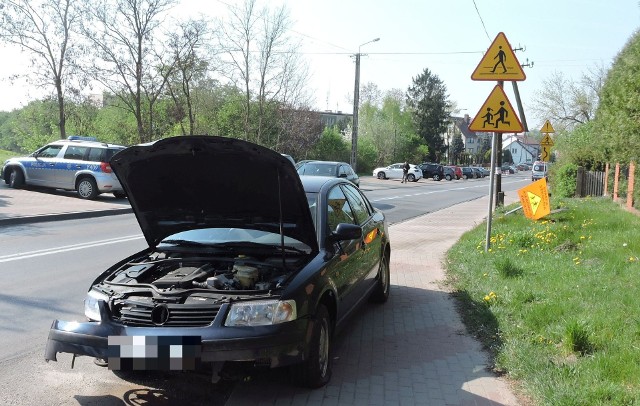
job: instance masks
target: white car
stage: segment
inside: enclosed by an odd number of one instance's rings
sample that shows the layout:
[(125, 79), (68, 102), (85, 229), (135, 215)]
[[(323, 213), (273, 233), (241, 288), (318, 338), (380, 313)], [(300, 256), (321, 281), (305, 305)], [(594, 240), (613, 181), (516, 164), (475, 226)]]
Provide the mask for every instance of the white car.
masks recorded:
[[(402, 179), (403, 175), (403, 171), (402, 169), (403, 163), (396, 163), (386, 167), (376, 168), (373, 172), (373, 176), (379, 179)], [(410, 168), (407, 177), (408, 181), (416, 182), (423, 177), (422, 170), (415, 165), (410, 164)]]

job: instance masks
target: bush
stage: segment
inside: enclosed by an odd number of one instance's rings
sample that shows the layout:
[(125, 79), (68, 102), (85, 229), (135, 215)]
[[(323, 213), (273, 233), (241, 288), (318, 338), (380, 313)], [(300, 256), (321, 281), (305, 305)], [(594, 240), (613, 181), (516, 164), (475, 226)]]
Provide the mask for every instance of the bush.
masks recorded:
[(576, 183), (578, 166), (572, 163), (568, 163), (561, 166), (554, 168), (552, 175), (551, 188), (552, 194), (561, 198), (567, 198), (574, 197), (576, 188)]

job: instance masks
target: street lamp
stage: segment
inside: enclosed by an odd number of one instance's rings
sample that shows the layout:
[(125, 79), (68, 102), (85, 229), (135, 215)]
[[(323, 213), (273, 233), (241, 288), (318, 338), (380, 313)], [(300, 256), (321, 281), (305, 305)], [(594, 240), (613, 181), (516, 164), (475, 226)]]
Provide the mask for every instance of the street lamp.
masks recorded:
[(361, 47), (370, 43), (379, 41), (381, 38), (376, 38), (374, 39), (359, 45), (358, 52), (355, 56), (356, 60), (355, 83), (354, 90), (353, 117), (352, 143), (350, 163), (355, 172), (357, 169), (357, 148), (358, 126), (359, 95), (360, 66)]

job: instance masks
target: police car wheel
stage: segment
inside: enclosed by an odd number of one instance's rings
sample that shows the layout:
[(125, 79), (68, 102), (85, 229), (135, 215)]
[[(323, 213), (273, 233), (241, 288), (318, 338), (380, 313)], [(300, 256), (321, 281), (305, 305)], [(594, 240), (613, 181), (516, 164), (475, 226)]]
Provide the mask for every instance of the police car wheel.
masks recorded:
[(20, 169), (14, 169), (11, 173), (9, 177), (9, 186), (12, 188), (19, 188), (23, 186), (24, 184), (24, 176)]
[(95, 198), (98, 194), (97, 184), (93, 178), (86, 177), (79, 180), (77, 184), (77, 191), (80, 198), (90, 200)]

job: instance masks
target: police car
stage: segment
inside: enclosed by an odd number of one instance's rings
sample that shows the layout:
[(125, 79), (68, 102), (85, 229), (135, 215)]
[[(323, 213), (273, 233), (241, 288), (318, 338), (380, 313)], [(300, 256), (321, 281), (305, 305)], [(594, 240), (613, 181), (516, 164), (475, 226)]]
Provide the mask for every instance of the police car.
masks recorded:
[(40, 148), (27, 157), (19, 157), (11, 158), (4, 162), (0, 176), (11, 188), (19, 188), (27, 185), (77, 191), (80, 198), (87, 199), (93, 199), (102, 193), (112, 193), (117, 198), (124, 198), (125, 194), (119, 181), (111, 169), (109, 162), (112, 156), (126, 147), (99, 142), (93, 137), (70, 136), (65, 140), (55, 141)]

